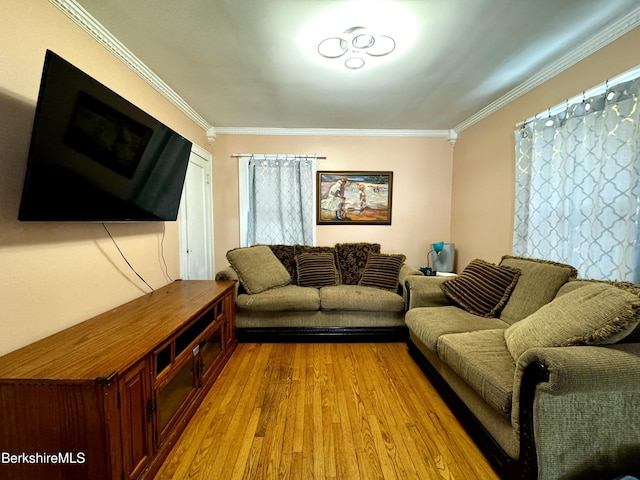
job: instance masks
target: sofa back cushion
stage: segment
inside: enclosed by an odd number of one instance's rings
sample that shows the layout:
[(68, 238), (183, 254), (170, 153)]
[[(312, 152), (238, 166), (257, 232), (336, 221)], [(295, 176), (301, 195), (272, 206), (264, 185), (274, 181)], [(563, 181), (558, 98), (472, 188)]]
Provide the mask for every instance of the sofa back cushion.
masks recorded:
[(508, 348), (515, 361), (529, 348), (581, 345), (598, 345), (615, 343), (631, 333), (640, 321), (640, 299), (638, 295), (604, 283), (593, 283), (560, 296), (535, 312), (525, 319), (512, 325), (505, 330), (504, 335)]
[(458, 277), (445, 281), (441, 286), (443, 293), (454, 303), (469, 312), (484, 317), (496, 317), (505, 305), (518, 280), (520, 274), (519, 270), (505, 266), (498, 266), (480, 259), (475, 259), (467, 265)]
[(230, 264), (238, 275), (240, 282), (248, 294), (255, 294), (273, 288), (288, 285), (291, 281), (291, 277), (284, 266), (276, 257), (270, 248), (264, 244), (254, 246), (234, 249), (227, 252), (226, 256)]
[(343, 284), (354, 285), (358, 285), (362, 277), (370, 253), (380, 253), (380, 244), (374, 243), (338, 243), (335, 247), (337, 262)]
[(549, 261), (509, 256), (504, 256), (499, 265), (517, 269), (521, 272), (518, 281), (500, 315), (500, 319), (510, 324), (517, 322), (527, 317), (549, 302), (553, 300), (561, 286), (571, 278), (575, 278), (577, 274), (576, 269), (570, 265)]

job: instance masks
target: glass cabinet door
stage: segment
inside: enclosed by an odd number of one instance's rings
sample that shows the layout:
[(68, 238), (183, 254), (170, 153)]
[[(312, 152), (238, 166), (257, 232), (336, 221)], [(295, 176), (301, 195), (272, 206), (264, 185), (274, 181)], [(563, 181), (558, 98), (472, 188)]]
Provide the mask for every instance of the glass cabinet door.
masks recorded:
[(200, 359), (201, 371), (198, 385), (201, 386), (203, 382), (203, 378), (206, 377), (211, 367), (216, 361), (223, 351), (223, 345), (222, 326), (220, 326), (200, 344)]
[(172, 378), (163, 387), (158, 390), (157, 397), (157, 408), (158, 412), (157, 419), (158, 424), (157, 427), (159, 432), (162, 432), (189, 397), (196, 387), (195, 366), (197, 359), (197, 351), (196, 356), (188, 359)]

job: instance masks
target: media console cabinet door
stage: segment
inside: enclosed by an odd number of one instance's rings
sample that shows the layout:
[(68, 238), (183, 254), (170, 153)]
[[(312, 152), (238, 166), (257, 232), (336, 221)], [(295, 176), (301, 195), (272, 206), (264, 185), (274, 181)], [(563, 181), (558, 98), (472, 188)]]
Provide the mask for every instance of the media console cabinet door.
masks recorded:
[(0, 472), (0, 479), (23, 480), (45, 479), (50, 480), (65, 480), (78, 478), (105, 479), (120, 478), (120, 471), (114, 473), (109, 462), (105, 417), (105, 402), (108, 385), (75, 383), (37, 382), (6, 380), (0, 382), (0, 451), (3, 456)]
[(123, 468), (126, 479), (133, 479), (137, 477), (149, 461), (153, 452), (152, 419), (153, 418), (150, 382), (150, 370), (146, 357), (127, 371), (120, 380), (119, 385), (121, 408), (121, 426), (123, 457)]

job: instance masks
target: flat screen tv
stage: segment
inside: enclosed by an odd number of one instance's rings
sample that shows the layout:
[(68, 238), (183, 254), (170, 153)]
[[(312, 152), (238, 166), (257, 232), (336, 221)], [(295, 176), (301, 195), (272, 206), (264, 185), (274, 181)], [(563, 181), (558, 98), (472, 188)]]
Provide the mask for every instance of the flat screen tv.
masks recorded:
[(24, 183), (18, 218), (22, 221), (120, 222), (135, 221), (171, 221), (176, 220), (192, 143), (187, 140), (108, 88), (52, 52), (47, 50), (36, 109)]

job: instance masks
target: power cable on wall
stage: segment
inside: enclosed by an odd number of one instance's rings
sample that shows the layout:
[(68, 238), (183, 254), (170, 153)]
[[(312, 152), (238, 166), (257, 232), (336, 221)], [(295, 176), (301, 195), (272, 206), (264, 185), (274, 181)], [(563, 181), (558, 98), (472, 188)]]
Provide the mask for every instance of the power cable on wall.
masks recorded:
[(164, 268), (164, 272), (167, 278), (172, 282), (175, 280), (170, 276), (168, 269), (168, 268), (164, 254), (164, 242), (166, 229), (165, 222), (162, 222), (162, 233), (160, 249), (161, 247), (161, 257), (163, 262)]
[(104, 223), (102, 223), (102, 226), (109, 236), (120, 254), (131, 270), (143, 281), (152, 292), (155, 291), (133, 267), (131, 264), (120, 249), (117, 243), (112, 235)]

